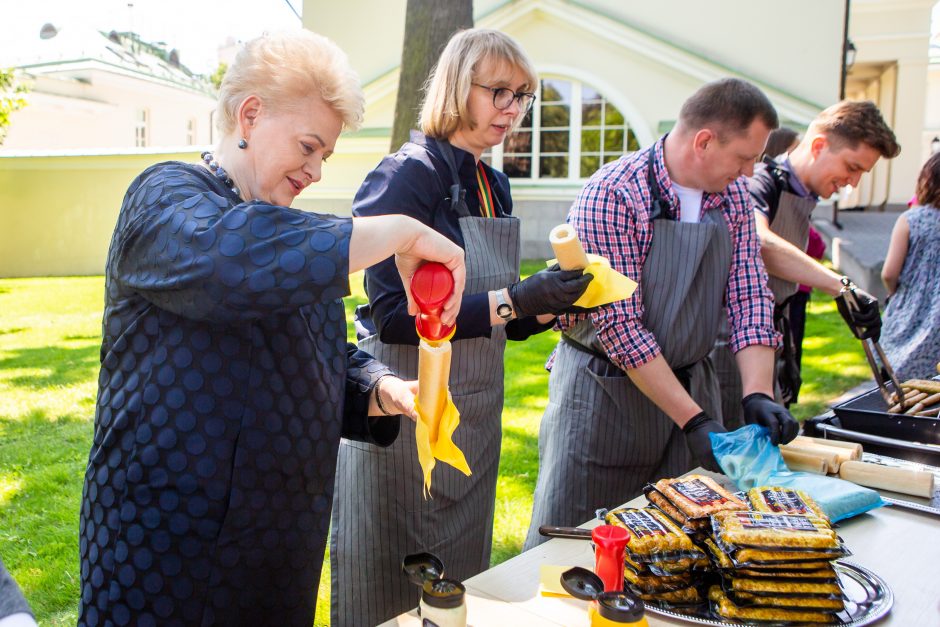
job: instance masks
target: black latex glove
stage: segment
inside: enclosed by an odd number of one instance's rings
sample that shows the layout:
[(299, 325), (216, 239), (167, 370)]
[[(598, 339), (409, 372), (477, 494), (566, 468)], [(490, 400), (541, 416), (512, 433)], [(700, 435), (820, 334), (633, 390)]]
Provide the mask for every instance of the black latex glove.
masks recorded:
[(742, 404), (745, 424), (757, 424), (767, 427), (770, 433), (770, 438), (773, 445), (786, 444), (795, 438), (799, 431), (799, 424), (787, 409), (765, 394), (759, 392), (750, 394), (743, 399)]
[(702, 467), (713, 472), (723, 472), (715, 459), (709, 433), (723, 433), (727, 432), (726, 428), (718, 421), (709, 417), (705, 412), (700, 412), (686, 423), (683, 429), (687, 443), (695, 458)]
[(857, 287), (845, 278), (844, 280), (847, 289), (835, 298), (838, 310), (856, 338), (863, 340), (871, 338), (876, 341), (880, 340), (881, 320), (878, 301), (873, 296)]
[[(510, 285), (508, 289), (510, 298), (517, 317), (532, 316), (546, 314), (556, 315), (572, 312), (573, 304), (586, 290), (593, 276), (580, 270), (564, 271), (557, 264), (538, 272), (517, 283)], [(589, 311), (581, 308), (574, 308), (580, 311)]]

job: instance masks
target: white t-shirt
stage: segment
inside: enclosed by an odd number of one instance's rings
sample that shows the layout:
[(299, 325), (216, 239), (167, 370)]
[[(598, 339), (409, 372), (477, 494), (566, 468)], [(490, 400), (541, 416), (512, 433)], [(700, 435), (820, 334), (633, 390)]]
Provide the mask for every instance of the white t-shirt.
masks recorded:
[(680, 185), (673, 181), (672, 186), (680, 201), (680, 222), (699, 223), (700, 217), (703, 195), (703, 190), (688, 188)]

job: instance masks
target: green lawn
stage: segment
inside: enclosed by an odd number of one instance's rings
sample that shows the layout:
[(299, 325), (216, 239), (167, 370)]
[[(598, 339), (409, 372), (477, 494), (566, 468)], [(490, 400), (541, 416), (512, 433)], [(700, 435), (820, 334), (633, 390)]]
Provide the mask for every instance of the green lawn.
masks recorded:
[[(71, 625), (75, 624), (78, 593), (77, 526), (82, 477), (91, 441), (103, 297), (102, 277), (85, 278), (0, 280), (0, 555), (23, 588), (42, 625)], [(537, 427), (547, 399), (547, 374), (542, 367), (558, 336), (551, 331), (521, 343), (510, 343), (507, 353), (504, 435), (498, 488), (492, 564), (501, 562), (519, 553), (528, 524), (537, 469)], [(822, 297), (811, 302), (804, 351), (804, 385), (796, 415), (801, 418), (821, 413), (829, 399), (869, 377), (861, 350), (842, 323), (830, 298)], [(319, 595), (317, 625), (328, 624), (329, 574), (326, 566)], [(347, 312), (363, 299), (360, 277), (355, 277)], [(525, 274), (536, 271), (541, 265), (533, 262), (524, 265)]]

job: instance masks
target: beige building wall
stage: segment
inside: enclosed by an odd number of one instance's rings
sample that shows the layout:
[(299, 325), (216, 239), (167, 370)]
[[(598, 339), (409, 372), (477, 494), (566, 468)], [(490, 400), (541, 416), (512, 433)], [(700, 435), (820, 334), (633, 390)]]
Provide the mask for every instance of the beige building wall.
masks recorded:
[(0, 156), (0, 277), (16, 277), (94, 275), (103, 273), (110, 239), (124, 195), (131, 181), (149, 165), (168, 160), (197, 161), (196, 152), (138, 153), (117, 153), (93, 155), (23, 156)]
[(928, 54), (932, 10), (937, 0), (853, 0), (849, 34), (857, 50), (855, 63), (849, 73), (846, 96), (873, 100), (879, 107), (894, 130), (902, 149), (901, 155), (889, 163), (882, 159), (872, 172), (860, 181), (859, 189), (848, 198), (847, 205), (880, 206), (886, 203), (897, 205), (906, 203), (913, 193), (917, 173), (929, 149), (930, 138), (924, 130), (930, 128), (929, 117), (937, 115), (928, 109)]
[[(577, 2), (558, 0), (474, 0), (475, 24), (486, 26), (503, 14), (525, 14), (535, 9), (576, 16), (584, 9), (699, 56), (713, 60), (729, 69), (778, 86), (804, 99), (821, 104), (837, 98), (843, 5), (840, 1), (790, 0), (784, 5), (773, 0), (710, 0), (706, 2), (682, 0), (584, 0)], [(350, 0), (344, 3), (321, 0), (304, 0), (304, 23), (306, 27), (331, 37), (347, 52), (364, 82), (370, 82), (399, 66), (405, 19), (405, 0)], [(576, 48), (566, 43), (555, 47), (566, 52), (577, 52)], [(814, 67), (812, 74), (794, 71), (794, 67)]]
[(928, 67), (925, 126), (921, 141), (920, 159), (922, 164), (930, 156), (934, 139), (940, 139), (940, 57), (934, 57)]
[[(685, 98), (706, 81), (734, 74), (757, 82), (769, 95), (786, 121), (804, 126), (827, 101), (837, 97), (842, 14), (828, 3), (821, 9), (814, 0), (796, 0), (793, 10), (781, 12), (774, 8), (774, 28), (758, 34), (745, 20), (765, 21), (773, 4), (768, 1), (716, 0), (723, 6), (720, 15), (741, 14), (737, 27), (725, 25), (699, 3), (671, 0), (658, 4), (643, 2), (568, 2), (561, 0), (478, 1), (474, 3), (477, 26), (500, 29), (518, 39), (532, 58), (540, 75), (578, 80), (601, 91), (627, 118), (642, 145), (648, 145), (673, 123)], [(323, 184), (310, 188), (309, 198), (326, 199), (345, 190), (350, 200), (364, 177), (386, 153), (393, 117), (404, 24), (404, 1), (352, 0), (340, 4), (318, 0), (304, 1), (305, 26), (331, 37), (345, 50), (365, 83), (366, 101), (365, 130), (338, 143), (335, 160), (345, 159), (342, 168), (326, 167)], [(513, 180), (514, 197), (519, 200), (571, 202), (584, 179)], [(814, 63), (813, 73), (800, 72), (776, 51), (794, 47), (791, 57), (805, 62), (814, 52), (828, 60)], [(816, 18), (804, 30), (806, 43), (791, 46), (791, 36), (785, 33), (799, 29), (812, 10)], [(739, 51), (763, 45), (770, 59), (761, 63), (758, 55)], [(668, 26), (676, 33), (671, 36), (658, 20), (671, 12), (675, 18)], [(827, 29), (838, 33), (827, 37)]]
[[(794, 0), (783, 5), (771, 0), (712, 0), (707, 3), (684, 0), (581, 0), (475, 0), (476, 25), (500, 29), (516, 37), (525, 46), (541, 75), (576, 79), (597, 88), (626, 114), (642, 145), (646, 145), (674, 120), (682, 101), (701, 84), (720, 76), (737, 75), (757, 83), (771, 98), (786, 124), (803, 127), (818, 111), (838, 100), (845, 1)], [(927, 120), (939, 107), (924, 106), (928, 98), (928, 44), (931, 10), (937, 0), (851, 0), (850, 36), (859, 51), (847, 85), (847, 97), (874, 99), (887, 114), (905, 151), (891, 163), (882, 162), (843, 202), (843, 206), (906, 203), (918, 169), (929, 150), (930, 128), (940, 129), (940, 120)], [(329, 35), (346, 50), (367, 86), (366, 127), (376, 134), (391, 127), (405, 16), (405, 0), (350, 0), (344, 3), (304, 0), (305, 26)], [(575, 180), (515, 180), (514, 196), (520, 199), (572, 198), (580, 182)], [(340, 187), (353, 187), (384, 154), (384, 150), (374, 154), (360, 153), (360, 168), (350, 165)]]

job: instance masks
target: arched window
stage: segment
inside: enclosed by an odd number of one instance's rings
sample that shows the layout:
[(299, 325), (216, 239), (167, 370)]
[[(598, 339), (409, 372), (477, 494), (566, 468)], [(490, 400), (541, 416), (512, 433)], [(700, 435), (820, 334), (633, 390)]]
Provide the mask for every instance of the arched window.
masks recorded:
[(503, 144), (484, 154), (484, 159), (513, 179), (583, 179), (589, 177), (602, 165), (640, 148), (639, 141), (623, 115), (601, 92), (579, 81), (563, 78), (543, 77), (540, 83), (535, 104), (518, 129)]

